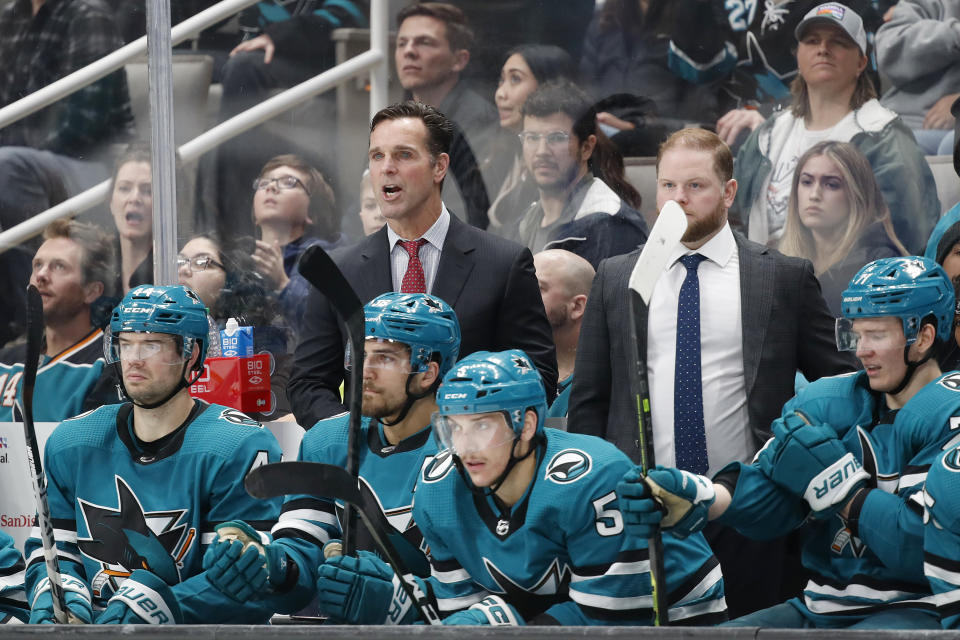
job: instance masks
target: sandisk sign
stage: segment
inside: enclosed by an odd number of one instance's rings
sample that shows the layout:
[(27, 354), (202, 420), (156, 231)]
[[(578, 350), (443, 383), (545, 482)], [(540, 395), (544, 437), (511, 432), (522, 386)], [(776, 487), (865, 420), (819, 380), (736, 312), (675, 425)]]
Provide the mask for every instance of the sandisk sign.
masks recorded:
[(234, 408), (244, 412), (255, 413), (269, 413), (272, 409), (270, 378), (270, 354), (264, 353), (248, 357), (206, 358), (203, 375), (189, 388), (191, 396), (210, 402)]

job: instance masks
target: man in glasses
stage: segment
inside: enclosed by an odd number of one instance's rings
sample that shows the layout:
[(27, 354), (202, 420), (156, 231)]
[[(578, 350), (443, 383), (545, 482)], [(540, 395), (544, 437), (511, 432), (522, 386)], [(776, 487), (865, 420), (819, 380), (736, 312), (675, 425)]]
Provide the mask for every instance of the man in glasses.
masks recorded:
[[(956, 444), (960, 397), (960, 372), (941, 373), (936, 356), (951, 337), (954, 318), (954, 289), (945, 271), (931, 259), (909, 256), (876, 260), (858, 271), (843, 294), (842, 316), (835, 324), (838, 349), (855, 352), (863, 368), (860, 372), (815, 380), (784, 406), (782, 416), (772, 423), (773, 436), (750, 464), (732, 462), (710, 477), (658, 466), (644, 479), (634, 469), (617, 488), (629, 534), (647, 536), (657, 525), (680, 537), (703, 528), (709, 518), (733, 527), (750, 538), (769, 539), (803, 526), (803, 562), (809, 577), (801, 596), (736, 619), (730, 625), (790, 628), (940, 628), (936, 605), (950, 603), (951, 596), (935, 598), (923, 575), (931, 560), (924, 557), (924, 506), (924, 484), (928, 470), (942, 452)], [(955, 570), (955, 561), (932, 571), (940, 578)], [(950, 523), (956, 511), (943, 520)]]
[[(437, 409), (435, 394), (441, 378), (456, 362), (460, 343), (460, 326), (453, 311), (445, 302), (430, 295), (383, 293), (365, 306), (365, 344), (361, 433), (358, 439), (360, 487), (382, 510), (395, 530), (394, 542), (410, 571), (425, 576), (429, 574), (420, 533), (412, 519), (413, 490), (421, 471), (438, 450), (431, 428), (431, 416)], [(252, 527), (243, 522), (227, 523), (218, 529), (219, 539), (208, 551), (204, 560), (212, 583), (239, 602), (253, 601), (268, 602), (280, 612), (289, 613), (303, 609), (315, 594), (321, 612), (335, 622), (396, 623), (385, 610), (377, 607), (359, 607), (355, 598), (343, 598), (353, 582), (353, 571), (379, 571), (381, 567), (366, 554), (344, 558), (332, 568), (324, 565), (324, 545), (341, 535), (340, 504), (313, 496), (287, 496), (280, 519), (273, 529), (274, 541), (258, 548), (247, 543), (258, 540)], [(341, 414), (321, 421), (303, 437), (299, 459), (341, 466), (347, 465), (348, 414)], [(365, 528), (357, 528), (359, 549), (373, 549)]]
[(631, 203), (639, 207), (640, 195), (623, 179), (622, 162), (619, 176), (609, 170), (610, 154), (619, 154), (605, 138), (599, 148), (596, 111), (588, 97), (572, 83), (555, 83), (542, 86), (529, 97), (523, 107), (523, 131), (519, 134), (525, 168), (538, 187), (539, 197), (524, 213), (519, 222), (519, 241), (536, 253), (548, 248), (562, 248), (586, 258), (595, 269), (602, 259), (632, 251), (647, 239), (647, 224)]
[[(102, 404), (119, 401), (109, 370), (105, 371), (102, 347), (102, 333), (91, 318), (93, 305), (104, 293), (106, 283), (111, 282), (112, 246), (108, 238), (93, 225), (70, 220), (57, 220), (44, 230), (44, 241), (33, 257), (30, 281), (39, 291), (42, 298), (44, 321), (43, 355), (35, 386), (34, 420), (38, 421), (57, 422)], [(14, 414), (14, 402), (20, 391), (26, 345), (22, 343), (0, 350), (0, 421), (20, 420), (19, 413)]]
[[(242, 518), (261, 530), (270, 526), (279, 513), (279, 501), (254, 500), (243, 490), (243, 477), (254, 467), (280, 460), (280, 447), (271, 433), (239, 411), (190, 398), (187, 387), (201, 375), (209, 340), (207, 315), (202, 303), (189, 288), (178, 286), (140, 286), (131, 290), (114, 310), (103, 344), (105, 357), (115, 368), (129, 403), (107, 405), (61, 423), (46, 442), (45, 458), (50, 510), (54, 522), (67, 607), (75, 617), (90, 623), (98, 609), (97, 623), (170, 623), (265, 622), (271, 612), (255, 605), (241, 607), (211, 587), (201, 568), (201, 560), (217, 523)], [(53, 622), (53, 606), (39, 538), (31, 537), (24, 546), (27, 564), (25, 585), (31, 607), (30, 623)]]

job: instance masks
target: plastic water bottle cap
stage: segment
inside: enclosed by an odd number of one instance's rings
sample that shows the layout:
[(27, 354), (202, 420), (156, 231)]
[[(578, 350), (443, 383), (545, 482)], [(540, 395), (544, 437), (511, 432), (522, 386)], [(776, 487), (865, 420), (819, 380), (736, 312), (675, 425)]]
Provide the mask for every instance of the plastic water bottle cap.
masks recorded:
[(232, 317), (227, 320), (225, 327), (224, 333), (229, 336), (233, 336), (239, 329), (238, 321)]

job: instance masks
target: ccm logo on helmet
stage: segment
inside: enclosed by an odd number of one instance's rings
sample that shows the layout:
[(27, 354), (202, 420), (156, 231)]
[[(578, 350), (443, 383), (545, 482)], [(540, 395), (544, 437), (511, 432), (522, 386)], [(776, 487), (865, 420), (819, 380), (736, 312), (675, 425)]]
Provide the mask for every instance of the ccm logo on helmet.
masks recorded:
[(452, 400), (463, 399), (467, 398), (467, 393), (449, 393), (444, 395), (444, 400)]

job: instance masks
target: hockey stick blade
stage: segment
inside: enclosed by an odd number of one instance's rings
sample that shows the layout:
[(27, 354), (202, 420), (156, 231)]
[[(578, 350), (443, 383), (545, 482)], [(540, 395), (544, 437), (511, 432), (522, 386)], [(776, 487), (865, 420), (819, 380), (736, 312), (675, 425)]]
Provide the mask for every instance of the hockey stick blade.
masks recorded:
[(70, 612), (66, 605), (58, 563), (57, 550), (47, 496), (47, 487), (33, 417), (33, 397), (42, 349), (43, 329), (43, 316), (42, 299), (37, 288), (32, 284), (27, 287), (26, 349), (19, 408), (22, 418), (30, 472), (37, 508), (37, 521), (52, 598), (54, 618), (59, 623), (82, 624), (80, 620)]
[(666, 202), (659, 214), (630, 276), (629, 288), (639, 294), (645, 305), (649, 303), (655, 284), (667, 265), (670, 254), (680, 241), (687, 227), (686, 215), (680, 205), (671, 199)]
[[(360, 430), (362, 395), (362, 381), (364, 350), (365, 328), (363, 304), (335, 262), (320, 246), (314, 245), (302, 254), (299, 265), (301, 275), (325, 296), (345, 325), (351, 350), (352, 366), (347, 405), (349, 410), (347, 472), (357, 480), (359, 476), (359, 460), (358, 435)], [(343, 546), (345, 555), (351, 555), (355, 547), (355, 518), (349, 502), (343, 517)]]
[(244, 481), (245, 488), (251, 496), (261, 499), (300, 494), (317, 495), (342, 501), (354, 508), (368, 529), (373, 540), (399, 579), (402, 588), (420, 614), (422, 619), (429, 624), (442, 624), (435, 609), (413, 580), (408, 578), (409, 573), (401, 562), (400, 557), (390, 539), (389, 525), (379, 508), (368, 503), (364, 498), (358, 486), (357, 479), (338, 466), (311, 462), (279, 462), (260, 466), (248, 473)]

